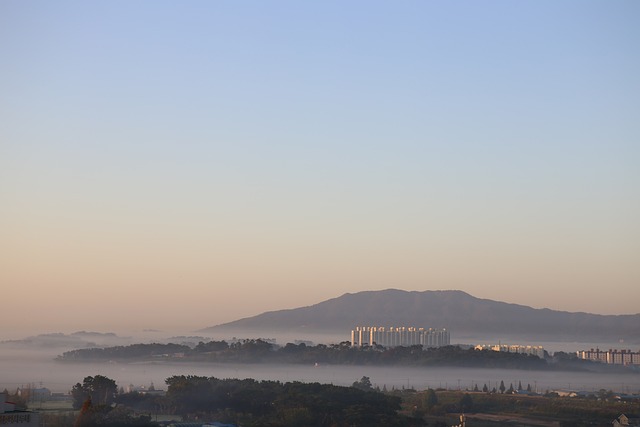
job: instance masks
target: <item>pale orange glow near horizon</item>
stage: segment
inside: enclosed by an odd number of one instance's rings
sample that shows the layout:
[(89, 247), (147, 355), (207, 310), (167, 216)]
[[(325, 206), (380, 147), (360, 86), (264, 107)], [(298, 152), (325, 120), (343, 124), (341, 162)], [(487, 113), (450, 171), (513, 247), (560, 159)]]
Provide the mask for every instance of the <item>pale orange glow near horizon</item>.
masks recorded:
[(393, 288), (407, 290), (459, 289), (477, 297), (542, 308), (608, 314), (640, 313), (640, 121), (638, 3), (563, 2), (552, 7), (538, 2), (458, 5), (429, 3), (381, 4), (298, 3), (275, 9), (259, 2), (247, 7), (217, 2), (190, 5), (140, 2), (123, 5), (10, 2), (0, 2), (0, 81), (4, 82), (0, 108), (0, 279), (7, 329), (37, 332), (163, 329), (191, 331), (268, 311), (311, 305), (346, 293)]

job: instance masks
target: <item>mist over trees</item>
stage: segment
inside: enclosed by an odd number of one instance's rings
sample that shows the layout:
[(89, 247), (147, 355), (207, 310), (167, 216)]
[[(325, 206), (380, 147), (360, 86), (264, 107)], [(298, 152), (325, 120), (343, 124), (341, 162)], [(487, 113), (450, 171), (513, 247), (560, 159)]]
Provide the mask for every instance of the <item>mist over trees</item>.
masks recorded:
[(303, 343), (299, 344), (289, 343), (281, 347), (259, 339), (250, 339), (229, 344), (224, 341), (199, 342), (194, 348), (185, 345), (169, 344), (140, 344), (107, 348), (83, 349), (69, 351), (58, 357), (59, 361), (72, 362), (104, 360), (155, 360), (168, 359), (184, 363), (196, 361), (201, 362), (270, 363), (365, 365), (402, 365), (457, 366), (524, 369), (545, 369), (549, 367), (546, 361), (531, 355), (471, 349), (463, 349), (458, 346), (450, 346), (435, 348), (424, 348), (420, 345), (388, 348), (377, 346), (354, 347), (347, 341), (338, 344), (309, 346)]
[(543, 359), (533, 355), (464, 348), (455, 345), (433, 348), (425, 348), (420, 345), (387, 348), (378, 345), (358, 347), (354, 347), (347, 341), (330, 345), (318, 344), (317, 346), (288, 343), (282, 347), (260, 339), (247, 339), (231, 343), (220, 341), (200, 342), (194, 346), (179, 344), (139, 344), (102, 348), (79, 349), (66, 352), (55, 359), (62, 362), (115, 361), (155, 361), (170, 360), (177, 363), (197, 362), (202, 363), (287, 363), (295, 364), (421, 366), (446, 366), (507, 369), (584, 371), (637, 373), (622, 365), (609, 365), (578, 358), (575, 353), (557, 352)]

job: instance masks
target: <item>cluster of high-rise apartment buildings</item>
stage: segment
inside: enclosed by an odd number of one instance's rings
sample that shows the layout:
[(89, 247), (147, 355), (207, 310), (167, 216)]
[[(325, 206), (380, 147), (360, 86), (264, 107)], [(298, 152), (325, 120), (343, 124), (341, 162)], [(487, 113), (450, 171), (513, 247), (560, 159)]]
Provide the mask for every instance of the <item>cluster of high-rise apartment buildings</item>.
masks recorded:
[(630, 350), (626, 350), (610, 349), (606, 351), (601, 350), (597, 349), (583, 350), (577, 352), (577, 356), (582, 359), (601, 362), (609, 364), (622, 365), (640, 365), (640, 352), (633, 352)]
[(363, 326), (357, 327), (351, 331), (351, 345), (360, 347), (375, 344), (387, 347), (421, 345), (425, 347), (438, 347), (450, 345), (450, 333), (445, 329), (422, 328), (412, 327), (385, 327)]

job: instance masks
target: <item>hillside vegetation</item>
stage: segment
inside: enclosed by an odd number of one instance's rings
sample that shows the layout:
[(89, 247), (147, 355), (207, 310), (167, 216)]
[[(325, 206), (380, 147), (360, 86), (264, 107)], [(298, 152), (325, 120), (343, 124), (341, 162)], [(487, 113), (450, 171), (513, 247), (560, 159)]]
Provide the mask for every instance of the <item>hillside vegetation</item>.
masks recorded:
[(295, 364), (387, 365), (436, 366), (449, 366), (518, 369), (592, 370), (623, 370), (625, 367), (615, 367), (578, 359), (574, 354), (558, 353), (553, 356), (542, 359), (536, 356), (487, 350), (465, 349), (458, 346), (450, 346), (435, 348), (424, 348), (420, 346), (386, 348), (381, 346), (352, 347), (348, 341), (339, 344), (310, 346), (289, 343), (281, 347), (258, 339), (240, 341), (230, 344), (224, 341), (199, 342), (195, 347), (178, 344), (140, 344), (103, 348), (79, 349), (66, 352), (57, 358), (62, 362), (169, 360), (176, 362), (290, 363)]

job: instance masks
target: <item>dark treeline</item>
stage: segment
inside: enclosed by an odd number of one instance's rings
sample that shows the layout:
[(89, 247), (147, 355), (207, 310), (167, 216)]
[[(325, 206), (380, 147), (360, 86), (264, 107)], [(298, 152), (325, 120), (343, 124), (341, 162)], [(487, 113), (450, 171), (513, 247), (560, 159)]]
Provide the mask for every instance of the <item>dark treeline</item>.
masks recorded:
[(166, 380), (168, 387), (167, 398), (174, 406), (170, 411), (186, 418), (206, 418), (207, 416), (242, 425), (290, 425), (319, 426), (384, 425), (392, 426), (408, 425), (407, 420), (397, 414), (402, 400), (398, 397), (354, 388), (315, 383), (308, 384), (299, 382), (285, 383), (266, 381), (209, 378), (193, 376), (173, 376)]
[[(133, 414), (158, 413), (174, 415), (183, 421), (208, 420), (246, 426), (303, 426), (307, 427), (322, 426), (414, 426), (423, 425), (423, 421), (400, 414), (402, 397), (369, 390), (315, 383), (260, 381), (249, 379), (221, 379), (210, 377), (179, 375), (166, 379), (168, 389), (165, 396), (142, 395), (138, 393), (114, 394), (114, 405), (97, 405), (89, 399), (85, 400), (76, 427), (102, 426), (111, 427), (129, 425), (149, 427), (156, 426), (151, 416), (136, 416)], [(91, 388), (95, 380), (87, 387), (95, 394), (101, 390)]]
[(254, 363), (331, 364), (354, 365), (414, 365), (437, 366), (458, 366), (519, 369), (543, 369), (551, 367), (546, 361), (535, 356), (486, 350), (464, 349), (458, 346), (450, 346), (435, 348), (425, 348), (418, 346), (385, 348), (381, 346), (353, 347), (346, 341), (339, 344), (310, 346), (303, 344), (287, 344), (281, 347), (259, 339), (253, 339), (230, 343), (220, 341), (200, 342), (194, 347), (176, 344), (140, 344), (103, 348), (80, 349), (66, 352), (57, 359), (65, 361), (128, 360), (169, 359), (179, 361)]
[[(523, 421), (521, 425), (549, 425), (554, 421), (561, 426), (589, 427), (596, 426), (610, 426), (612, 420), (623, 413), (629, 415), (640, 414), (640, 400), (623, 402), (616, 399), (611, 391), (601, 390), (586, 397), (560, 397), (553, 392), (545, 395), (529, 396), (517, 394), (427, 390), (422, 392), (403, 395), (403, 405), (411, 410), (414, 416), (427, 420), (437, 420), (451, 413), (470, 413), (469, 425), (498, 425), (515, 423), (514, 418), (523, 417), (534, 421), (530, 423)], [(481, 420), (491, 419), (483, 416), (489, 414), (503, 416), (490, 424), (483, 424)]]
[[(159, 395), (133, 392), (129, 393), (117, 393), (114, 381), (102, 376), (86, 377), (82, 384), (77, 384), (76, 391), (84, 391), (84, 397), (78, 392), (76, 408), (81, 406), (80, 398), (85, 399), (74, 427), (117, 427), (121, 426), (160, 427), (154, 420), (154, 414), (170, 415), (185, 422), (216, 421), (244, 427), (271, 426), (291, 427), (402, 426), (451, 426), (451, 419), (461, 413), (468, 414), (474, 425), (485, 425), (478, 420), (493, 419), (496, 424), (516, 416), (545, 422), (558, 421), (560, 426), (583, 426), (606, 425), (621, 413), (636, 414), (640, 412), (640, 400), (619, 401), (611, 391), (602, 390), (582, 398), (560, 397), (554, 393), (533, 396), (513, 394), (504, 391), (502, 385), (500, 392), (428, 390), (417, 392), (411, 389), (382, 392), (373, 389), (367, 376), (347, 387), (315, 383), (260, 381), (252, 379), (220, 379), (212, 377), (176, 375), (166, 379), (167, 393)], [(49, 417), (47, 425), (54, 427), (70, 427), (69, 419)], [(105, 400), (96, 400), (96, 395), (109, 397)], [(499, 417), (487, 418), (487, 414)]]
[(175, 344), (171, 343), (167, 344), (151, 343), (153, 344), (136, 344), (125, 346), (118, 346), (103, 348), (88, 348), (75, 350), (66, 352), (57, 359), (64, 360), (99, 360), (122, 359), (130, 359), (169, 356), (184, 352), (190, 352), (191, 348), (187, 345)]

